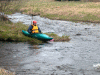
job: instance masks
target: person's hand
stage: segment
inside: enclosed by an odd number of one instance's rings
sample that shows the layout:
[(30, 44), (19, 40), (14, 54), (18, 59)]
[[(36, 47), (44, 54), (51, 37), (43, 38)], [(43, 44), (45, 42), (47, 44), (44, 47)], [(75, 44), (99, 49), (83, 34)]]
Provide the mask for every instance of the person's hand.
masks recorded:
[(33, 34), (31, 33), (30, 33), (31, 35)]
[(44, 34), (42, 32), (39, 33)]

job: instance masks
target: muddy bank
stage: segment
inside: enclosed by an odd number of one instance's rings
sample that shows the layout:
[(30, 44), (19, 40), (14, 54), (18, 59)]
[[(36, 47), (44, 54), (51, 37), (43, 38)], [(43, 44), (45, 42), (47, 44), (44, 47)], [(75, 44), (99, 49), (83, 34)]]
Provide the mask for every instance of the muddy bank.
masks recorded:
[(9, 21), (10, 23), (10, 21), (7, 17), (6, 15), (1, 15), (0, 13), (0, 21)]

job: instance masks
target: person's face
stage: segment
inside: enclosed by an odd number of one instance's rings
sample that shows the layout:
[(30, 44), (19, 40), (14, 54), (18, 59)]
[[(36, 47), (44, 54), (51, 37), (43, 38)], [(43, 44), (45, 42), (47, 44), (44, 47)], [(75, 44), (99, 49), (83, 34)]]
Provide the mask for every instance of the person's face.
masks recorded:
[(33, 23), (33, 25), (36, 25), (36, 23)]

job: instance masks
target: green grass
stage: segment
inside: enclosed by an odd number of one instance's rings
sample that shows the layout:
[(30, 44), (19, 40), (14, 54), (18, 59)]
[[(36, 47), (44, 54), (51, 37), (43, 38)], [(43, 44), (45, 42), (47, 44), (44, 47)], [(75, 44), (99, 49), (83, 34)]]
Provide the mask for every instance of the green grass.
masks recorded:
[(90, 8), (100, 8), (100, 5), (95, 4), (91, 3), (90, 3), (85, 7)]
[(54, 41), (70, 41), (70, 40), (69, 36), (64, 36), (64, 35), (61, 37), (56, 34), (52, 33), (44, 33), (47, 35), (54, 38)]
[(33, 12), (38, 13), (36, 12), (40, 12), (39, 8), (36, 8)]
[[(81, 15), (73, 15), (73, 16), (70, 16), (70, 13), (69, 16), (57, 15), (57, 14), (41, 14), (41, 17), (46, 17), (50, 19), (58, 19), (58, 20), (69, 20), (69, 21), (75, 21), (77, 19), (77, 21), (91, 21), (91, 22), (97, 22), (100, 21), (100, 18), (94, 15), (91, 14), (90, 13), (80, 12), (81, 13)], [(83, 17), (79, 18), (80, 16), (83, 16)], [(83, 16), (85, 14), (85, 16)], [(83, 14), (83, 15), (82, 14)]]
[(25, 9), (23, 12), (27, 13), (29, 11)]
[[(6, 2), (8, 1), (4, 2), (1, 2), (0, 5), (0, 6), (2, 9), (0, 12), (4, 12), (6, 14), (11, 14), (15, 12), (19, 12), (20, 10), (20, 8), (25, 7), (25, 4), (29, 1), (22, 0), (20, 1), (16, 1)], [(2, 3), (3, 5), (2, 7), (1, 5)]]
[[(22, 30), (27, 30), (28, 28), (29, 27), (25, 25), (20, 22), (16, 23), (12, 23), (7, 21), (0, 21), (0, 40), (7, 41), (11, 41), (24, 42), (29, 42), (35, 44), (39, 44), (44, 43), (44, 42), (37, 39), (25, 36), (22, 32)], [(53, 33), (49, 34), (48, 35), (54, 38), (56, 42), (57, 41), (61, 41), (61, 40), (64, 41), (69, 41), (70, 39), (69, 38), (64, 39), (65, 37), (67, 36), (63, 37), (60, 37), (57, 35)], [(60, 40), (58, 39), (62, 39)], [(64, 40), (62, 40), (63, 38)]]
[(43, 14), (39, 15), (42, 17), (46, 17), (50, 19), (54, 19), (59, 18), (59, 15), (55, 14)]
[[(10, 2), (10, 4), (6, 6), (3, 12), (5, 12), (7, 14), (11, 14), (15, 12), (19, 12), (21, 11), (22, 13), (29, 14), (39, 15), (39, 13), (41, 17), (46, 17), (52, 19), (68, 20), (71, 21), (75, 20), (77, 21), (81, 20), (79, 21), (87, 21), (96, 22), (100, 22), (100, 16), (98, 18), (98, 15), (100, 15), (99, 10), (100, 8), (100, 4), (99, 2), (95, 3), (93, 2), (89, 2), (73, 1), (62, 1), (46, 0), (30, 0), (24, 1), (26, 0), (22, 0), (20, 1), (16, 1)], [(74, 7), (75, 9), (73, 12)], [(69, 11), (64, 11), (67, 10)], [(88, 12), (87, 10), (88, 8)], [(60, 12), (61, 10), (61, 14)], [(79, 11), (80, 10), (82, 11)], [(55, 13), (56, 12), (58, 13)]]
[(22, 32), (22, 30), (27, 30), (28, 28), (29, 27), (25, 25), (20, 22), (18, 23), (14, 23), (4, 22), (0, 21), (0, 39), (4, 41), (11, 41), (24, 42), (24, 41), (28, 42), (26, 41), (31, 42), (34, 44), (39, 44), (44, 42), (39, 40), (38, 40), (34, 38), (32, 38), (25, 36)]

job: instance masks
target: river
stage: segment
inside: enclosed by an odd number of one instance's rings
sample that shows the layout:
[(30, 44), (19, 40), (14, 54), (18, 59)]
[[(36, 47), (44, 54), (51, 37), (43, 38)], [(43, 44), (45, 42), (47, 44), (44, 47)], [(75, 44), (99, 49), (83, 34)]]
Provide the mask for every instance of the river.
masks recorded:
[[(100, 24), (96, 23), (89, 23), (81, 22), (77, 23), (69, 21), (53, 20), (51, 20), (47, 18), (43, 18), (39, 16), (33, 16), (33, 20), (36, 20), (38, 25), (41, 29), (43, 33), (48, 32), (52, 32), (57, 34), (60, 36), (65, 35), (69, 35), (71, 39), (69, 42), (51, 42), (45, 43), (38, 45), (34, 45), (30, 44), (27, 42), (2, 42), (1, 40), (0, 45), (0, 67), (2, 67), (16, 73), (16, 75), (100, 75), (100, 72), (94, 70), (93, 65), (94, 64), (100, 63)], [(15, 23), (19, 21), (26, 25), (30, 25), (32, 20), (32, 18), (31, 16), (19, 13), (14, 13), (16, 14), (8, 15), (8, 17), (11, 21)]]

